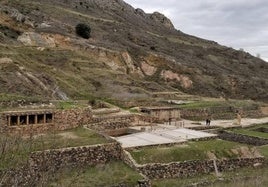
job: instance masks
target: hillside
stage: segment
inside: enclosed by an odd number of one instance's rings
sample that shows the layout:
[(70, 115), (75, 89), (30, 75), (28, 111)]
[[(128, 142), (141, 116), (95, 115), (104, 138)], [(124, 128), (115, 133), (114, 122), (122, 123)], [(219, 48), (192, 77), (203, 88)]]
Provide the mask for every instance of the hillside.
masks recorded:
[[(185, 34), (175, 29), (170, 20), (160, 13), (147, 14), (140, 9), (135, 9), (121, 0), (0, 0), (0, 101), (6, 101), (16, 99), (42, 100), (55, 99), (76, 99), (107, 98), (115, 100), (145, 100), (151, 97), (151, 92), (177, 92), (204, 96), (260, 100), (268, 102), (268, 63), (254, 57), (247, 53), (220, 45), (213, 41), (209, 41)], [(85, 23), (91, 26), (91, 39), (84, 39), (76, 35), (75, 26), (79, 23)]]

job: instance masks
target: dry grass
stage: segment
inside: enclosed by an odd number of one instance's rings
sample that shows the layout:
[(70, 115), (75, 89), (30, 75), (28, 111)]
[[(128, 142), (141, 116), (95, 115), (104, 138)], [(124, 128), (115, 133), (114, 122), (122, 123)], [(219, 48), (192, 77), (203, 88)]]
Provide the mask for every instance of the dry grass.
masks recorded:
[[(191, 160), (202, 160), (209, 159), (209, 154), (213, 154), (217, 159), (224, 158), (236, 158), (241, 156), (239, 148), (246, 145), (241, 144), (217, 139), (217, 140), (202, 141), (194, 142), (189, 142), (184, 146), (179, 146), (181, 147), (176, 146), (160, 148), (145, 148), (131, 151), (131, 154), (136, 161), (141, 164), (152, 163), (164, 163), (184, 161)], [(232, 151), (233, 149), (237, 149), (237, 152)]]

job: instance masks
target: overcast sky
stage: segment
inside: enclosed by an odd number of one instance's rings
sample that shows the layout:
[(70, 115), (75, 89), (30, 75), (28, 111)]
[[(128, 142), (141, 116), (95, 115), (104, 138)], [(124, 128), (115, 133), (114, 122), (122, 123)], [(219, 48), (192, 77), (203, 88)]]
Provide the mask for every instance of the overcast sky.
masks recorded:
[(162, 13), (172, 20), (173, 24), (177, 29), (189, 34), (216, 41), (221, 44), (238, 49), (242, 48), (246, 51), (250, 52), (253, 55), (260, 54), (262, 58), (268, 61), (268, 0), (189, 0), (124, 0), (135, 8), (142, 8), (145, 12), (150, 13), (157, 11)]

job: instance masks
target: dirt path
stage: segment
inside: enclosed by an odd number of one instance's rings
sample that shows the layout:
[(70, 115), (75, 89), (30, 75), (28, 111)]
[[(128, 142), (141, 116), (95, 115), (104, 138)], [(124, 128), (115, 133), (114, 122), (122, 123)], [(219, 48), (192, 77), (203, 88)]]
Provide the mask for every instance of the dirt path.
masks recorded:
[[(248, 118), (242, 118), (241, 122), (241, 126), (244, 127), (249, 126), (255, 124), (259, 124), (268, 123), (268, 117), (263, 118), (254, 119)], [(235, 125), (235, 123), (237, 120), (238, 119), (234, 119), (232, 120), (212, 120), (211, 122), (211, 126), (217, 126), (226, 128), (229, 127), (234, 127), (239, 125)], [(184, 120), (185, 128), (190, 127), (201, 126), (196, 124), (197, 123), (202, 124), (200, 125), (205, 126), (205, 121), (201, 121), (197, 122), (196, 121)]]

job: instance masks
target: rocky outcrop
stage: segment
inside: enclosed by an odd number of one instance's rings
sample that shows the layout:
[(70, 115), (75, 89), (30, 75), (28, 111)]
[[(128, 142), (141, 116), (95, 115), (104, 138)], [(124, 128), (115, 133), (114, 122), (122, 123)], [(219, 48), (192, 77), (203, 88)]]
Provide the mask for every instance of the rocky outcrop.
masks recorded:
[(169, 19), (164, 15), (158, 12), (154, 12), (154, 13), (150, 15), (150, 18), (156, 22), (163, 25), (165, 27), (169, 29), (175, 29), (174, 26), (170, 20), (171, 19)]
[(17, 10), (17, 9), (6, 6), (0, 6), (0, 12), (2, 12), (14, 19), (16, 21), (20, 23), (26, 24), (27, 25), (33, 28), (35, 27), (35, 22), (32, 20), (27, 16), (26, 16)]
[(175, 81), (173, 80), (180, 82), (180, 83), (182, 87), (187, 89), (192, 87), (193, 83), (191, 79), (188, 77), (184, 75), (180, 75), (171, 71), (172, 70), (164, 70), (162, 71), (160, 76), (166, 81)]
[(0, 64), (8, 64), (13, 63), (13, 60), (10, 58), (0, 58)]
[(154, 75), (156, 73), (157, 69), (156, 67), (150, 65), (145, 62), (143, 62), (141, 63), (141, 67), (142, 71), (146, 74), (144, 75), (150, 76)]
[[(114, 92), (110, 85), (121, 87), (119, 92), (132, 98), (140, 98), (149, 99), (146, 94), (152, 91), (159, 92), (172, 90), (185, 92), (188, 94), (217, 97), (247, 99), (258, 99), (267, 100), (267, 63), (244, 52), (240, 52), (227, 47), (221, 46), (216, 43), (191, 36), (175, 30), (170, 20), (160, 13), (147, 14), (140, 9), (135, 9), (121, 0), (43, 0), (37, 3), (30, 1), (26, 4), (22, 1), (1, 1), (0, 21), (2, 26), (0, 30), (0, 39), (2, 44), (11, 48), (4, 51), (6, 58), (17, 59), (16, 63), (32, 72), (44, 68), (43, 74), (54, 83), (56, 79), (59, 85), (63, 85), (61, 90), (74, 98), (100, 97), (100, 95), (117, 100), (121, 95)], [(32, 85), (25, 85), (16, 74), (16, 68), (10, 69), (12, 71), (0, 71), (0, 77), (3, 93), (8, 93), (25, 96), (39, 95), (51, 99), (51, 94), (38, 90)], [(75, 30), (76, 24), (86, 22), (92, 29), (92, 37), (87, 40), (77, 37)], [(21, 45), (41, 47), (39, 51), (35, 51), (31, 48), (17, 48)], [(155, 73), (153, 68), (144, 66), (143, 61), (157, 69)], [(159, 77), (162, 70), (167, 72), (162, 72), (163, 78)], [(31, 59), (31, 63), (23, 59)], [(139, 91), (133, 93), (132, 88)], [(97, 81), (101, 86), (95, 86)], [(9, 54), (5, 51), (14, 51)], [(154, 58), (148, 59), (151, 54)], [(97, 46), (92, 50), (91, 46)], [(97, 53), (91, 53), (94, 49)], [(248, 77), (255, 77), (249, 80)], [(105, 49), (101, 51), (97, 49)]]
[(26, 32), (19, 36), (17, 40), (23, 43), (24, 45), (29, 46), (47, 47), (56, 47), (56, 44), (54, 38), (53, 38), (48, 35), (43, 35), (33, 32)]

